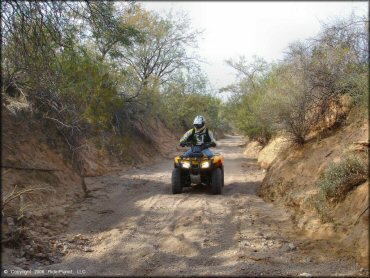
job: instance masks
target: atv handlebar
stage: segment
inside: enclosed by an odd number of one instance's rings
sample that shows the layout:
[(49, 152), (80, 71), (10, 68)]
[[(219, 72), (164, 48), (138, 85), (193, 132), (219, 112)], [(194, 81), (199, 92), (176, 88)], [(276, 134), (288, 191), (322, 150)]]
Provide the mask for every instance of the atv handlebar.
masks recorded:
[(203, 144), (202, 145), (202, 149), (205, 149), (210, 147), (213, 145), (210, 143), (205, 143)]
[[(215, 147), (215, 144), (212, 142), (208, 143), (203, 143), (201, 146), (202, 149), (206, 149), (211, 147)], [(193, 146), (192, 142), (186, 142), (184, 143), (180, 143), (180, 146), (183, 147), (189, 147)]]

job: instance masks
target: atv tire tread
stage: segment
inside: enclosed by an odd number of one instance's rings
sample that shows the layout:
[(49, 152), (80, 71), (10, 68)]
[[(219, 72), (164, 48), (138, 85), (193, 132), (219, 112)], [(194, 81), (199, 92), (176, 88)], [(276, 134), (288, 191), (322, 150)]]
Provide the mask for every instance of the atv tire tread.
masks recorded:
[(222, 181), (223, 179), (222, 170), (219, 168), (215, 169), (212, 172), (211, 188), (212, 194), (221, 194), (222, 192), (222, 186), (223, 182)]
[(173, 168), (171, 181), (172, 183), (172, 193), (174, 194), (178, 194), (182, 193), (183, 181), (180, 169), (176, 168), (174, 170)]
[(222, 187), (224, 187), (224, 167), (223, 164), (221, 169), (222, 171)]

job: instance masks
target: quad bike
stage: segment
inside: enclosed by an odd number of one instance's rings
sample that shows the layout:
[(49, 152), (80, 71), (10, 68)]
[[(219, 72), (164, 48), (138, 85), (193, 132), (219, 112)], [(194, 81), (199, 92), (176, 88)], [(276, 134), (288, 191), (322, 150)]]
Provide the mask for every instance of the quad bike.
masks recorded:
[(183, 187), (189, 187), (193, 184), (199, 185), (200, 184), (206, 185), (211, 188), (212, 194), (221, 194), (224, 183), (224, 157), (218, 153), (214, 153), (213, 157), (209, 158), (204, 154), (202, 153), (202, 149), (210, 147), (207, 143), (200, 146), (192, 146), (191, 143), (187, 143), (186, 146), (191, 146), (192, 153), (189, 156), (179, 155), (174, 158), (174, 168), (172, 172), (172, 194), (178, 194), (182, 192)]

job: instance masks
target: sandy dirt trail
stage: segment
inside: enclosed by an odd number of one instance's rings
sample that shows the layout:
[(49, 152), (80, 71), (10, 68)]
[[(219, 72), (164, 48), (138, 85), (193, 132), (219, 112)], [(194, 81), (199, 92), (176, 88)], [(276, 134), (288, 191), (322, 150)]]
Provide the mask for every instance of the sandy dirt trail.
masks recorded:
[[(328, 275), (359, 275), (359, 266), (350, 258), (339, 257), (326, 242), (313, 242), (295, 234), (289, 217), (283, 208), (265, 202), (256, 195), (256, 191), (264, 176), (263, 170), (259, 169), (255, 159), (245, 157), (242, 153), (243, 138), (238, 136), (229, 136), (221, 141), (217, 150), (225, 155), (225, 185), (223, 195), (211, 195), (205, 187), (185, 188), (182, 194), (172, 195), (170, 189), (171, 172), (173, 168), (173, 160), (165, 159), (149, 167), (137, 168), (127, 172), (86, 179), (86, 183), (91, 192), (72, 219), (66, 236), (65, 255), (61, 263), (45, 267), (46, 270), (71, 269), (74, 275), (82, 272), (88, 275), (167, 276), (200, 275), (242, 275), (246, 276), (265, 275)], [(72, 243), (80, 238), (85, 247), (75, 248)]]

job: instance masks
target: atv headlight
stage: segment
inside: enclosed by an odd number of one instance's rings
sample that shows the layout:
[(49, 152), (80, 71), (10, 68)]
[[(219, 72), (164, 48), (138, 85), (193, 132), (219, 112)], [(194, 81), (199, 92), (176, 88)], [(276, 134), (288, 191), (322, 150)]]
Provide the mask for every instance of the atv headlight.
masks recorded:
[(185, 161), (186, 162), (182, 162), (182, 167), (185, 168), (190, 168), (191, 164), (190, 166), (190, 163)]
[(210, 164), (209, 161), (205, 161), (201, 163), (201, 168), (209, 168)]

